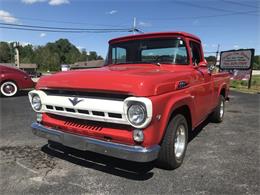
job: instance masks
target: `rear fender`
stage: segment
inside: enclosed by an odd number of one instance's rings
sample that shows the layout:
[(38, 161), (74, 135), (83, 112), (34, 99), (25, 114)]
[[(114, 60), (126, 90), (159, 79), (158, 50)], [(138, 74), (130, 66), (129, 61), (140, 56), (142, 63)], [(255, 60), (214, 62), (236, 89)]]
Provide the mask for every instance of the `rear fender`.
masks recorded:
[(219, 88), (218, 91), (218, 98), (220, 95), (222, 90), (224, 89), (225, 91), (225, 97), (224, 97), (226, 100), (228, 95), (227, 90), (227, 84), (226, 83), (222, 83)]

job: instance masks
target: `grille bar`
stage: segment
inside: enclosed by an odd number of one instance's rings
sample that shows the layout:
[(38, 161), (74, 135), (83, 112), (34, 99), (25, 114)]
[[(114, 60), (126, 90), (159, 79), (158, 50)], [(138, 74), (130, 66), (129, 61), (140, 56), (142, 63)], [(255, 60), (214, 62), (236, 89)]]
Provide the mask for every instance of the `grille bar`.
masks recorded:
[(47, 95), (54, 96), (68, 96), (73, 97), (71, 96), (82, 97), (82, 98), (85, 97), (97, 98), (104, 99), (111, 99), (122, 100), (126, 99), (126, 98), (131, 96), (130, 94), (114, 93), (99, 92), (83, 91), (65, 90), (49, 89), (45, 89), (47, 90), (41, 90), (44, 91)]
[(100, 131), (104, 128), (103, 127), (90, 124), (79, 122), (66, 121), (65, 120), (64, 125), (72, 127), (81, 128), (79, 129), (91, 130)]
[(102, 117), (107, 116), (111, 118), (123, 119), (122, 118), (122, 114), (116, 113), (108, 113), (97, 111), (93, 111), (78, 109), (69, 108), (56, 106), (48, 105), (46, 105), (46, 109), (49, 110), (54, 110), (55, 107), (55, 110), (63, 112), (77, 113), (85, 115), (93, 115)]

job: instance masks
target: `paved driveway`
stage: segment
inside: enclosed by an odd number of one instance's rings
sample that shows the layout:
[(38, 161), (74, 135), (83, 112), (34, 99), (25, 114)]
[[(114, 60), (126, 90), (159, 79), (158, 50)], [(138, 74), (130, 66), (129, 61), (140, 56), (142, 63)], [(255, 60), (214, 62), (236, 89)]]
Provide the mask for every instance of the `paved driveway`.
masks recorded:
[[(260, 178), (260, 163), (259, 100), (260, 96), (233, 92), (231, 96), (231, 100), (227, 105), (225, 119), (221, 124), (205, 123), (195, 132), (189, 144), (183, 165), (178, 169), (171, 171), (162, 170), (155, 167), (152, 163), (144, 164), (133, 163), (92, 153), (67, 150), (49, 149), (46, 145), (46, 140), (33, 136), (30, 129), (30, 124), (35, 118), (25, 93), (18, 97), (10, 98), (1, 98), (1, 110), (0, 163), (1, 173), (0, 182), (1, 194), (45, 194), (49, 193), (56, 194), (168, 194), (259, 194)], [(149, 169), (148, 173), (140, 175), (139, 171)]]

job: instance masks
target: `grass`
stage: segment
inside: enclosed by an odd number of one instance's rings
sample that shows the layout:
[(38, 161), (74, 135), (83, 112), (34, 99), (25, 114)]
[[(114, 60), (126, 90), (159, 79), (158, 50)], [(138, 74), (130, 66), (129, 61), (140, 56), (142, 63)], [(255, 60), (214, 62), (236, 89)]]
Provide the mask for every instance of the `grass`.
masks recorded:
[(248, 88), (248, 81), (238, 80), (231, 80), (230, 86), (231, 88), (231, 90), (243, 92), (248, 93), (260, 93), (260, 75), (256, 75), (252, 76), (251, 84), (251, 88), (249, 90)]

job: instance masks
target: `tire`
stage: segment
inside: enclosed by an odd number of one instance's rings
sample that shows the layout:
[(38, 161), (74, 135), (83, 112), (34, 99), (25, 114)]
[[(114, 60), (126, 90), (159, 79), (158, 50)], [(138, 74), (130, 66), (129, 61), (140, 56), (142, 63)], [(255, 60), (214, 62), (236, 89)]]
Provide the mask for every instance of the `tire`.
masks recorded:
[[(171, 170), (175, 169), (181, 165), (183, 161), (185, 154), (187, 146), (188, 138), (188, 126), (186, 118), (181, 114), (176, 114), (171, 120), (168, 125), (166, 129), (165, 135), (162, 142), (158, 160), (157, 161), (157, 165), (162, 168), (165, 169)], [(178, 139), (179, 137), (179, 141), (177, 141)], [(180, 145), (176, 144), (179, 143)], [(178, 134), (181, 133), (181, 135)]]
[(2, 83), (1, 82), (0, 91), (0, 92), (2, 96), (11, 97), (16, 95), (18, 91), (18, 87), (15, 82), (11, 81), (6, 81)]
[(224, 118), (225, 108), (225, 98), (221, 95), (220, 94), (218, 105), (215, 109), (211, 115), (210, 120), (213, 122), (218, 123), (222, 122)]

